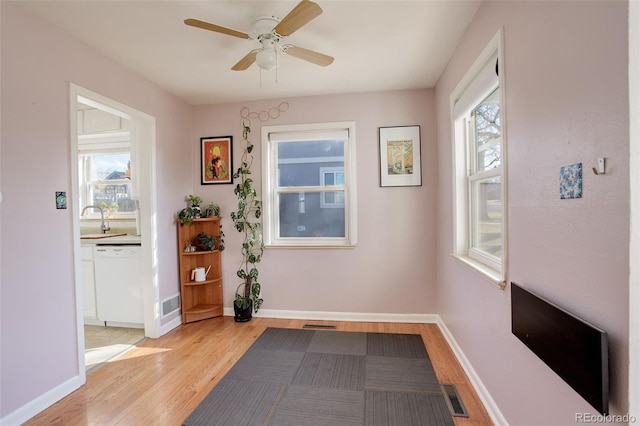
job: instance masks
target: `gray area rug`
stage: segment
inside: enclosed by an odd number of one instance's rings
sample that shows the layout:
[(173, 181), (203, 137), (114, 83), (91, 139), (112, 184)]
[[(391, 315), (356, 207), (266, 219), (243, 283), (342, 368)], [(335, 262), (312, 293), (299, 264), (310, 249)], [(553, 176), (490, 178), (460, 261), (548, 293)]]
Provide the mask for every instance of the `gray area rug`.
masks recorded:
[(420, 335), (346, 332), (319, 330), (268, 328), (184, 422), (184, 426), (219, 425), (239, 426), (244, 425), (345, 425), (454, 425), (444, 397)]

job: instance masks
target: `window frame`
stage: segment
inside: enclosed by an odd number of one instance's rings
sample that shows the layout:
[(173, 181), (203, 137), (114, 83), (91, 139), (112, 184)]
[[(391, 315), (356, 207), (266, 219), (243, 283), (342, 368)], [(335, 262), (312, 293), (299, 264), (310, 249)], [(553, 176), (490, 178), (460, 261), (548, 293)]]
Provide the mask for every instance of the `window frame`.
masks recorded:
[[(114, 132), (107, 135), (102, 134), (98, 135), (78, 135), (78, 176), (80, 192), (78, 214), (81, 219), (97, 219), (101, 217), (100, 213), (94, 209), (87, 210), (84, 215), (81, 215), (81, 211), (85, 206), (90, 204), (88, 200), (91, 199), (91, 189), (101, 184), (108, 185), (128, 185), (130, 197), (134, 201), (134, 187), (131, 179), (114, 179), (107, 181), (99, 181), (91, 180), (90, 171), (90, 166), (91, 159), (87, 158), (95, 155), (128, 154), (130, 163), (133, 164), (133, 156), (130, 132)], [(135, 215), (135, 211), (127, 212), (117, 211), (111, 213), (111, 219), (132, 219)]]
[[(503, 32), (499, 30), (475, 61), (450, 96), (451, 129), (452, 133), (453, 184), (454, 188), (453, 207), (453, 257), (472, 269), (503, 290), (506, 286), (507, 266), (507, 219), (507, 156), (505, 106), (505, 94), (503, 56)], [(502, 215), (501, 227), (502, 253), (499, 257), (473, 247), (474, 218), (476, 217), (477, 205), (472, 198), (474, 183), (499, 176), (501, 185)], [(500, 167), (480, 171), (476, 170), (477, 156), (474, 132), (469, 121), (472, 111), (492, 94), (497, 89), (499, 89), (501, 131), (500, 136), (501, 155)], [(482, 71), (497, 63), (499, 71), (497, 83), (484, 79)]]
[[(332, 248), (351, 248), (356, 246), (357, 240), (356, 134), (355, 127), (355, 122), (331, 122), (327, 123), (319, 123), (288, 125), (263, 126), (261, 130), (262, 166), (263, 239), (265, 247), (280, 247), (303, 248), (323, 247)], [(346, 131), (348, 135), (344, 142), (344, 185), (322, 186), (280, 186), (278, 180), (279, 175), (278, 170), (277, 147), (278, 143), (296, 143), (291, 141), (272, 141), (269, 134), (291, 134), (293, 139), (300, 137), (315, 140), (311, 135), (316, 134), (325, 134), (334, 131)], [(344, 191), (345, 229), (345, 237), (280, 237), (279, 232), (280, 216), (278, 198), (280, 194), (293, 193), (304, 193), (305, 197), (310, 193), (332, 191)], [(325, 205), (331, 208), (344, 207), (335, 205)]]

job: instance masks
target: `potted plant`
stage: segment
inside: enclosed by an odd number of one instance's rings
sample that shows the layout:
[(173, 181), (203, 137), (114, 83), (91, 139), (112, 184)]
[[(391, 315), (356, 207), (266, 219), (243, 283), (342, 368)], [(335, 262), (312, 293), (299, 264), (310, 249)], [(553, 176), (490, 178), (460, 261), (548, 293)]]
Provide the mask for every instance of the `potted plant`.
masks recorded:
[(202, 203), (202, 198), (196, 195), (189, 195), (184, 198), (188, 203), (188, 207), (181, 210), (178, 214), (178, 218), (182, 226), (186, 223), (186, 224), (191, 225), (194, 218), (199, 218), (201, 215), (200, 203)]
[(211, 251), (215, 250), (216, 246), (217, 238), (213, 236), (200, 232), (195, 239), (195, 245), (197, 250), (202, 251)]
[(205, 210), (204, 217), (206, 217), (219, 216), (220, 214), (221, 209), (219, 205), (215, 203), (211, 203), (206, 206), (204, 212)]
[(196, 195), (188, 195), (187, 197), (187, 201), (189, 202), (191, 209), (193, 209), (196, 216), (194, 217), (200, 217), (201, 211), (200, 205), (203, 201), (202, 198)]
[(254, 157), (251, 153), (254, 147), (249, 138), (251, 130), (248, 120), (242, 120), (243, 134), (241, 145), (243, 149), (240, 165), (233, 177), (240, 180), (234, 190), (237, 200), (237, 210), (230, 215), (237, 231), (243, 235), (243, 240), (241, 248), (242, 262), (236, 276), (243, 280), (237, 288), (234, 303), (235, 320), (239, 322), (249, 321), (252, 317), (252, 312), (257, 313), (263, 302), (261, 296), (261, 286), (258, 281), (258, 270), (256, 266), (261, 260), (264, 249), (260, 221), (262, 209), (261, 201), (257, 197), (257, 193), (250, 175)]
[(190, 225), (193, 223), (193, 219), (197, 217), (196, 212), (193, 208), (189, 207), (188, 207), (183, 209), (178, 213), (178, 221), (179, 219), (181, 225), (187, 224)]

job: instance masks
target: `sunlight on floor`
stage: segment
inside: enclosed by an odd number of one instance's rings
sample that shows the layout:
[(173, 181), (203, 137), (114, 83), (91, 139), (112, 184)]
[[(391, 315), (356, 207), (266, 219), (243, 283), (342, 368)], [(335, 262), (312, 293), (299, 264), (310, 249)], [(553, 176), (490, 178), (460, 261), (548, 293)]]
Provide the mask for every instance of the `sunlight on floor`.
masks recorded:
[(97, 369), (101, 366), (123, 354), (145, 340), (143, 329), (112, 327), (85, 325), (85, 366), (87, 374)]

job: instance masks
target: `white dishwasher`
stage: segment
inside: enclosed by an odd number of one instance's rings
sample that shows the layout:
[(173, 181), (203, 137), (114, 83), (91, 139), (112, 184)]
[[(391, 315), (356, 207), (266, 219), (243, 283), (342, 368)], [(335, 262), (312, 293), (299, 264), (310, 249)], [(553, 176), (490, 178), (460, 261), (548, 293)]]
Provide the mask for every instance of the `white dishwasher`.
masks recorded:
[(96, 288), (97, 316), (100, 321), (119, 323), (109, 325), (138, 327), (143, 326), (144, 322), (142, 291), (141, 264), (141, 247), (137, 245), (96, 245), (94, 249), (95, 280)]

